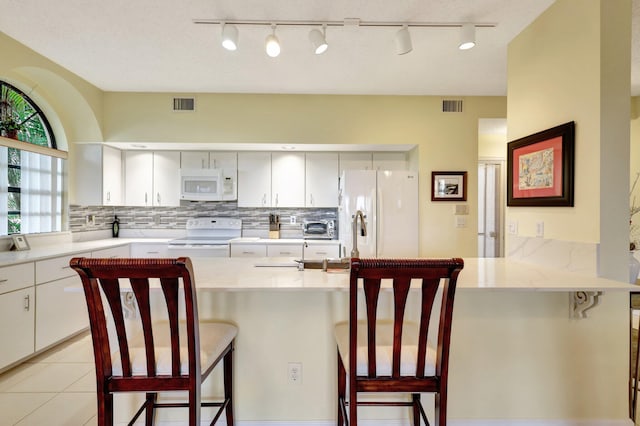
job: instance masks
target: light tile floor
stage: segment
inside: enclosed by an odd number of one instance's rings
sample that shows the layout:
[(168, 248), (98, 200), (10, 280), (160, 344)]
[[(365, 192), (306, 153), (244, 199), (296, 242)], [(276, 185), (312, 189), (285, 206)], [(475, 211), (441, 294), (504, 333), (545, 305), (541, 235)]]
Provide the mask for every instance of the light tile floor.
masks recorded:
[(0, 426), (73, 426), (96, 425), (95, 373), (90, 335), (86, 333), (44, 353), (0, 375)]

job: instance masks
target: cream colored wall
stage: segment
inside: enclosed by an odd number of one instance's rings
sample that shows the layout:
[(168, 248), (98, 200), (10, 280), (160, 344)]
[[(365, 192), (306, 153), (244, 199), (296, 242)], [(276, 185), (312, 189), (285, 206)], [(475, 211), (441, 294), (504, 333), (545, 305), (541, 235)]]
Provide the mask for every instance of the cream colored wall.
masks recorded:
[[(511, 42), (508, 49), (508, 139), (513, 140), (570, 121), (576, 121), (575, 178), (575, 207), (557, 208), (533, 208), (513, 207), (507, 209), (507, 221), (517, 221), (520, 236), (535, 236), (536, 222), (544, 221), (545, 238), (601, 244), (600, 271), (610, 277), (622, 278), (625, 267), (623, 261), (628, 231), (625, 224), (626, 206), (626, 192), (628, 147), (630, 28), (630, 2), (624, 1), (612, 3), (599, 0), (562, 0), (556, 2), (532, 24)], [(615, 41), (623, 47), (617, 49)]]
[[(196, 142), (354, 144), (417, 144), (420, 181), (420, 253), (424, 256), (475, 256), (477, 248), (477, 196), (478, 118), (503, 118), (506, 111), (506, 99), (502, 97), (476, 97), (464, 98), (464, 113), (441, 113), (441, 97), (415, 96), (343, 96), (287, 95), (197, 94), (195, 113), (173, 113), (171, 109), (173, 94), (127, 93), (105, 93), (104, 126), (105, 140), (112, 142), (140, 141), (153, 142)], [(455, 228), (452, 202), (430, 202), (431, 171), (468, 171), (468, 201), (470, 213), (466, 228)]]
[[(75, 160), (73, 142), (101, 142), (103, 139), (101, 127), (103, 99), (103, 92), (76, 75), (68, 71), (0, 32), (0, 50), (3, 54), (3, 58), (0, 62), (0, 79), (8, 82), (24, 92), (41, 108), (52, 126), (58, 149), (69, 151), (69, 161), (72, 165)], [(69, 170), (69, 178), (65, 181), (68, 192), (74, 193), (76, 177), (73, 170)]]
[[(640, 97), (633, 97), (631, 101), (631, 114), (630, 137), (631, 144), (630, 149), (630, 185), (633, 185), (636, 178), (640, 172)], [(635, 242), (637, 246), (640, 246), (640, 212), (632, 217), (632, 229), (630, 239)], [(640, 179), (639, 179), (630, 197), (632, 204), (635, 198), (635, 206), (640, 208)]]
[(505, 134), (479, 134), (478, 139), (478, 154), (479, 158), (502, 159), (506, 159), (507, 139)]

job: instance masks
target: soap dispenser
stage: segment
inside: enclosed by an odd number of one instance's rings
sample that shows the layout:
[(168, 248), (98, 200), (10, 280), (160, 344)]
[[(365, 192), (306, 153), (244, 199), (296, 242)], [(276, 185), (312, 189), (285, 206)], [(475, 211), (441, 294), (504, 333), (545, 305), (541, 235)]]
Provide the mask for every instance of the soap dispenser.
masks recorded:
[(119, 235), (119, 230), (120, 220), (119, 220), (116, 215), (115, 218), (113, 222), (112, 223), (112, 236), (113, 238), (117, 238)]

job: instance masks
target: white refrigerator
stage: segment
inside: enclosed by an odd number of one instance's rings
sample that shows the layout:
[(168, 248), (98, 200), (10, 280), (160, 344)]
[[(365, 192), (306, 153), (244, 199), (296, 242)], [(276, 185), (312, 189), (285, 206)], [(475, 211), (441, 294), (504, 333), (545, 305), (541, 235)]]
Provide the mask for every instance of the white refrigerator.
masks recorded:
[[(363, 236), (357, 231), (357, 246), (361, 258), (414, 258), (418, 256), (419, 248), (418, 177), (418, 173), (401, 170), (386, 171), (364, 170), (345, 170), (340, 179), (338, 218), (339, 236), (343, 257), (350, 257), (352, 248), (352, 224), (356, 211), (361, 210), (365, 216), (367, 235)], [(358, 221), (358, 231), (360, 231), (360, 222)]]

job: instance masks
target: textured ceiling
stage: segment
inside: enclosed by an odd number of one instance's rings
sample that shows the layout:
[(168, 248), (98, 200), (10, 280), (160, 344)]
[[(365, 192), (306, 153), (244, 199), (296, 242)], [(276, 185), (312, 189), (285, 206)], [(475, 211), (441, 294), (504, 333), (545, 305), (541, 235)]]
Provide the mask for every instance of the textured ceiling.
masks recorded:
[[(473, 95), (506, 95), (506, 52), (509, 41), (552, 4), (553, 0), (251, 0), (244, 1), (230, 0), (75, 0), (53, 1), (31, 0), (0, 0), (0, 30), (10, 36), (106, 91), (260, 93), (359, 94)], [(394, 48), (394, 35), (399, 28), (331, 27), (327, 29), (328, 51), (322, 55), (313, 55), (308, 37), (309, 27), (278, 27), (277, 32), (283, 51), (278, 58), (269, 58), (264, 51), (264, 39), (270, 32), (270, 27), (240, 26), (239, 50), (230, 53), (220, 46), (221, 29), (219, 25), (194, 24), (193, 19), (343, 21), (347, 17), (365, 21), (456, 23), (470, 22), (495, 24), (495, 28), (477, 28), (477, 47), (468, 51), (457, 50), (458, 28), (410, 28), (414, 51), (405, 55), (396, 55)]]

